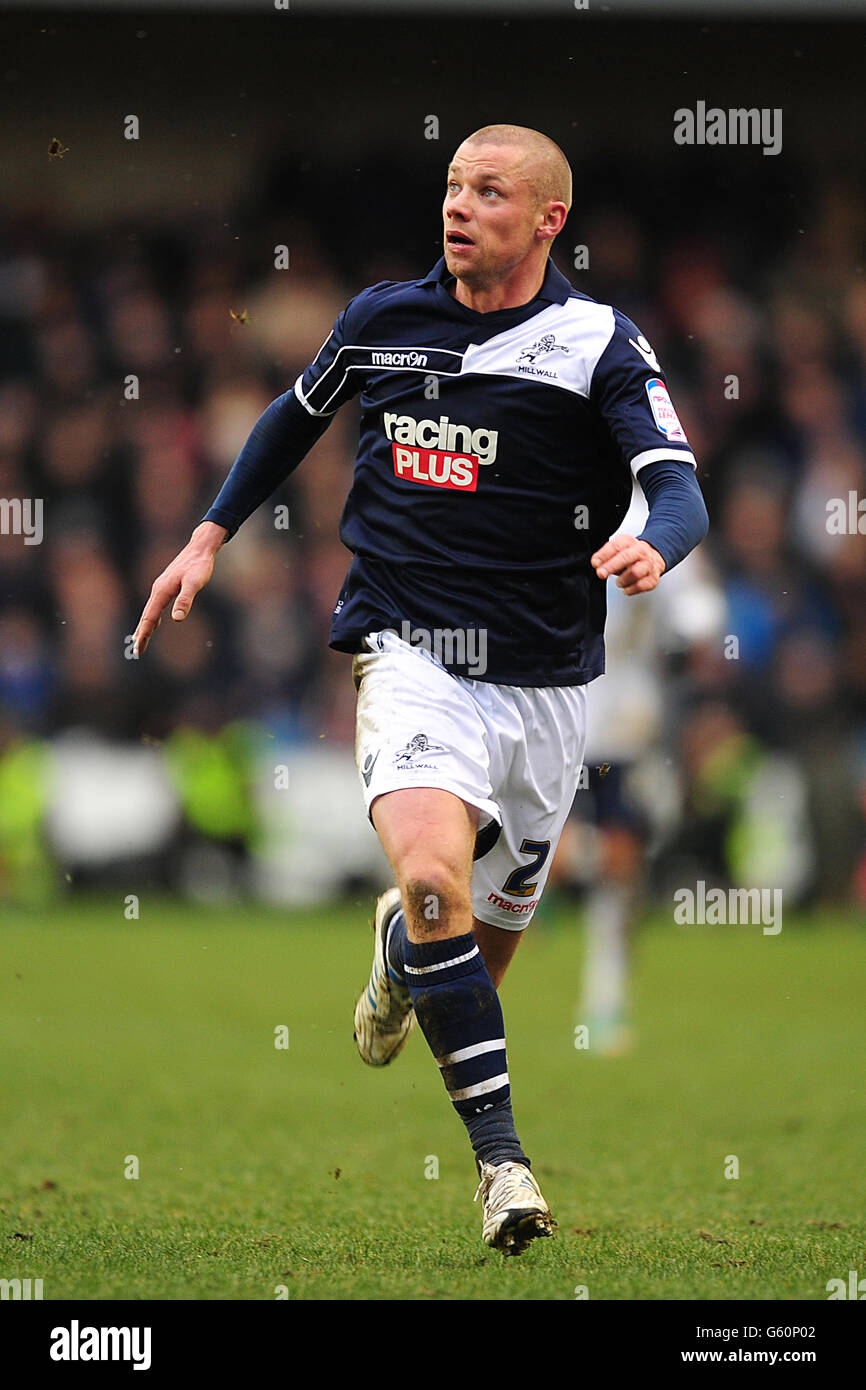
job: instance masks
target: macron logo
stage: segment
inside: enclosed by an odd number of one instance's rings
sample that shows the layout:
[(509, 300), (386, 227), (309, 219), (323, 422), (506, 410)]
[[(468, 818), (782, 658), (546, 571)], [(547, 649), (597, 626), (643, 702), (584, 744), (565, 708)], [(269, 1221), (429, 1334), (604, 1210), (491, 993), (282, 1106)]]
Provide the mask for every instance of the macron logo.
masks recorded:
[(372, 365), (377, 366), (394, 366), (423, 367), (427, 365), (427, 354), (413, 350), (409, 351), (374, 351), (372, 353)]
[(87, 1326), (81, 1327), (77, 1319), (73, 1319), (69, 1327), (58, 1326), (51, 1330), (50, 1358), (56, 1361), (121, 1361), (132, 1362), (134, 1371), (151, 1369), (151, 1341), (152, 1329), (148, 1327), (101, 1327)]

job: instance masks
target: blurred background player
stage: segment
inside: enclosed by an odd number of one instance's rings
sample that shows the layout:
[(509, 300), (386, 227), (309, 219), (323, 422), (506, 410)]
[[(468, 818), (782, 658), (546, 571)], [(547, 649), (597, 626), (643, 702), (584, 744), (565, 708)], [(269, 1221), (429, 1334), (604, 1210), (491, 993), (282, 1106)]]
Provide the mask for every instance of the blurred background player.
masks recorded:
[[(619, 589), (609, 586), (606, 630), (606, 671), (589, 687), (584, 774), (561, 839), (552, 874), (554, 883), (583, 890), (584, 942), (581, 987), (574, 1022), (587, 1025), (590, 1056), (619, 1056), (629, 1051), (637, 1039), (631, 996), (636, 927), (653, 902), (651, 861), (674, 830), (679, 814), (678, 772), (666, 752), (679, 719), (685, 692), (676, 677), (687, 652), (695, 656), (719, 650), (725, 628), (726, 602), (704, 546), (685, 557), (653, 594), (652, 601), (627, 601)], [(635, 486), (630, 506), (619, 530), (639, 535), (647, 519), (647, 503), (640, 488)]]

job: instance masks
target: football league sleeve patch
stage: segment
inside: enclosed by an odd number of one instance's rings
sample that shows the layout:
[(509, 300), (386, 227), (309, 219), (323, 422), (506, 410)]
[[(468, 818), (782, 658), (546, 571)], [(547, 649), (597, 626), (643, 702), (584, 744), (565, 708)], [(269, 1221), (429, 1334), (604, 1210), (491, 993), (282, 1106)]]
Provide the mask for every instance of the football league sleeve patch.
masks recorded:
[(648, 465), (671, 459), (696, 467), (696, 461), (670, 396), (661, 367), (650, 343), (632, 321), (614, 310), (614, 330), (593, 371), (590, 395), (616, 442), (623, 460), (635, 477)]

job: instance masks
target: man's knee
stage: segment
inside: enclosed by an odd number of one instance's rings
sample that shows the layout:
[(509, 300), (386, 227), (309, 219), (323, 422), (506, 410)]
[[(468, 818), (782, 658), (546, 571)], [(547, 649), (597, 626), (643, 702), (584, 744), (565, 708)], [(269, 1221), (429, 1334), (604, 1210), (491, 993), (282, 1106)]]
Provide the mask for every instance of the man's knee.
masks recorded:
[(410, 937), (418, 941), (466, 934), (472, 929), (471, 895), (472, 855), (478, 810), (450, 792), (435, 788), (407, 788), (384, 794), (371, 804), (372, 820), (395, 873), (406, 913)]
[(401, 894), (410, 930), (415, 937), (459, 935), (472, 929), (470, 884), (462, 874), (450, 866), (434, 859), (425, 862), (408, 865), (400, 881)]

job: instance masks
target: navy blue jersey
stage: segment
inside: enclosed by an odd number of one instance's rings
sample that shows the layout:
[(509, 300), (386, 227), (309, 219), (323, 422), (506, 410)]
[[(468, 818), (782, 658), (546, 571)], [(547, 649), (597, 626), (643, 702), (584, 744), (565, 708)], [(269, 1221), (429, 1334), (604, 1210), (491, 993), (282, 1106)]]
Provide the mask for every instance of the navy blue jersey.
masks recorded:
[(650, 345), (627, 317), (575, 290), (549, 261), (541, 292), (527, 305), (484, 314), (455, 301), (446, 286), (451, 279), (443, 257), (424, 280), (381, 283), (358, 294), (341, 314), (316, 358), (295, 383), (295, 395), (312, 416), (330, 415), (359, 391), (362, 417), (354, 481), (345, 505), (339, 534), (355, 555), (335, 610), (330, 646), (354, 652), (366, 632), (379, 627), (428, 632), (478, 628), (486, 634), (487, 669), (479, 678), (506, 684), (537, 686), (587, 683), (604, 670), (605, 585), (593, 572), (589, 558), (620, 524), (630, 501), (633, 477), (645, 465), (665, 458), (695, 464)]
[[(693, 474), (693, 458), (650, 345), (625, 315), (574, 290), (550, 262), (539, 295), (521, 307), (481, 314), (460, 304), (448, 291), (450, 277), (443, 257), (424, 280), (382, 283), (360, 292), (340, 315), (319, 353), (288, 394), (266, 412), (208, 517), (233, 530), (299, 460), (341, 405), (360, 392), (361, 428), (354, 479), (341, 519), (340, 538), (355, 555), (334, 611), (330, 646), (356, 652), (369, 631), (386, 627), (436, 652), (455, 673), (504, 684), (538, 686), (583, 684), (604, 671), (605, 585), (591, 568), (590, 557), (620, 524), (631, 498), (632, 480), (647, 465), (656, 489), (671, 488), (671, 466), (684, 465), (700, 513), (706, 517)], [(684, 552), (700, 539), (683, 488), (673, 488), (668, 505), (672, 518), (656, 524), (660, 536), (684, 531)]]

